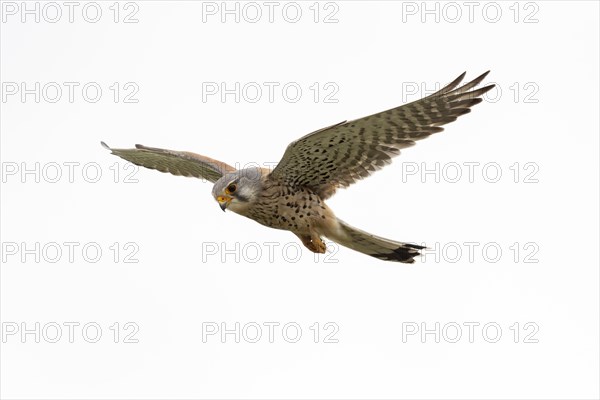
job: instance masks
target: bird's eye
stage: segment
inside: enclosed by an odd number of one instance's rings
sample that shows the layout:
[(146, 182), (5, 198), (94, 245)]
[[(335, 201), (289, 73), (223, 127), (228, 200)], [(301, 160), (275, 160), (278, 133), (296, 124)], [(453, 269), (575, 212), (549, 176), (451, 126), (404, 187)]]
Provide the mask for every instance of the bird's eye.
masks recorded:
[(230, 184), (226, 189), (226, 193), (229, 194), (231, 194), (235, 192), (237, 188), (237, 185), (235, 184)]

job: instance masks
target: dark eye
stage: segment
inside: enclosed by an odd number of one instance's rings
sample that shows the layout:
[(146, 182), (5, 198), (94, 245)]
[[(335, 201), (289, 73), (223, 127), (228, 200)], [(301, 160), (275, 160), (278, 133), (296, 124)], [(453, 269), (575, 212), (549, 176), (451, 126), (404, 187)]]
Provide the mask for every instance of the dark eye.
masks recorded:
[(235, 184), (231, 184), (226, 188), (226, 192), (229, 194), (231, 194), (235, 192), (237, 188), (237, 185)]

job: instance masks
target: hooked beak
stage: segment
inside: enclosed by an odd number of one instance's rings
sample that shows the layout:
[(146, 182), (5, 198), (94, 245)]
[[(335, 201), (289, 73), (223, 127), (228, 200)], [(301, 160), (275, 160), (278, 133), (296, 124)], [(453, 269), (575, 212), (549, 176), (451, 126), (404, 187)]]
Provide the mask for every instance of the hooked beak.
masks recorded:
[(221, 209), (225, 212), (226, 208), (228, 207), (232, 200), (232, 198), (227, 196), (218, 196), (217, 199)]

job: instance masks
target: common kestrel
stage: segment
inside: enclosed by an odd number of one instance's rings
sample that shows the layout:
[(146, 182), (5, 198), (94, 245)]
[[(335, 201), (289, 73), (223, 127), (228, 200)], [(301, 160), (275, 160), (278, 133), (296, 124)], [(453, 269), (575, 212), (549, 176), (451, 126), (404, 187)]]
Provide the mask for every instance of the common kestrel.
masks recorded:
[(269, 227), (293, 232), (308, 249), (316, 253), (324, 253), (326, 249), (322, 236), (350, 249), (384, 260), (412, 263), (423, 246), (395, 241), (376, 236), (353, 227), (337, 218), (325, 202), (339, 188), (348, 186), (390, 163), (392, 158), (398, 155), (401, 149), (414, 145), (416, 141), (443, 130), (441, 126), (455, 120), (459, 116), (470, 112), (470, 107), (481, 102), (481, 96), (495, 86), (491, 85), (472, 90), (486, 77), (489, 71), (457, 89), (465, 73), (437, 92), (414, 102), (356, 120), (342, 122), (311, 133), (291, 143), (278, 164), (272, 171), (264, 168), (248, 168), (237, 170), (226, 163), (193, 153), (168, 150), (137, 145), (135, 149), (112, 149), (102, 142), (103, 146), (116, 155), (137, 165), (177, 175), (207, 179), (214, 183), (212, 194), (223, 211), (228, 209)]

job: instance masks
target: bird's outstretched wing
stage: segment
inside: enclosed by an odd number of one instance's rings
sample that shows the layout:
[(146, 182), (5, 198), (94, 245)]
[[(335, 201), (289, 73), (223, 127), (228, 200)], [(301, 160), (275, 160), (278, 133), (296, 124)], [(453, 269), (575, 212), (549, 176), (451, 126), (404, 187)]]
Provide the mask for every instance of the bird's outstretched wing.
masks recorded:
[(292, 186), (306, 186), (325, 199), (333, 194), (337, 188), (347, 186), (390, 163), (392, 158), (400, 153), (400, 149), (414, 145), (416, 141), (443, 130), (440, 126), (456, 120), (458, 116), (468, 113), (472, 106), (481, 102), (481, 96), (495, 86), (489, 85), (472, 91), (487, 75), (489, 71), (457, 89), (465, 73), (437, 92), (420, 100), (395, 108), (362, 118), (337, 124), (309, 134), (291, 143), (287, 148), (280, 162), (272, 172), (272, 176), (285, 181)]
[(144, 167), (179, 176), (194, 177), (204, 179), (214, 183), (225, 174), (231, 172), (235, 171), (235, 168), (223, 162), (212, 159), (208, 157), (189, 152), (177, 151), (148, 147), (137, 144), (134, 149), (115, 149), (111, 148), (103, 142), (101, 142), (102, 146), (109, 150), (114, 154), (137, 165)]

